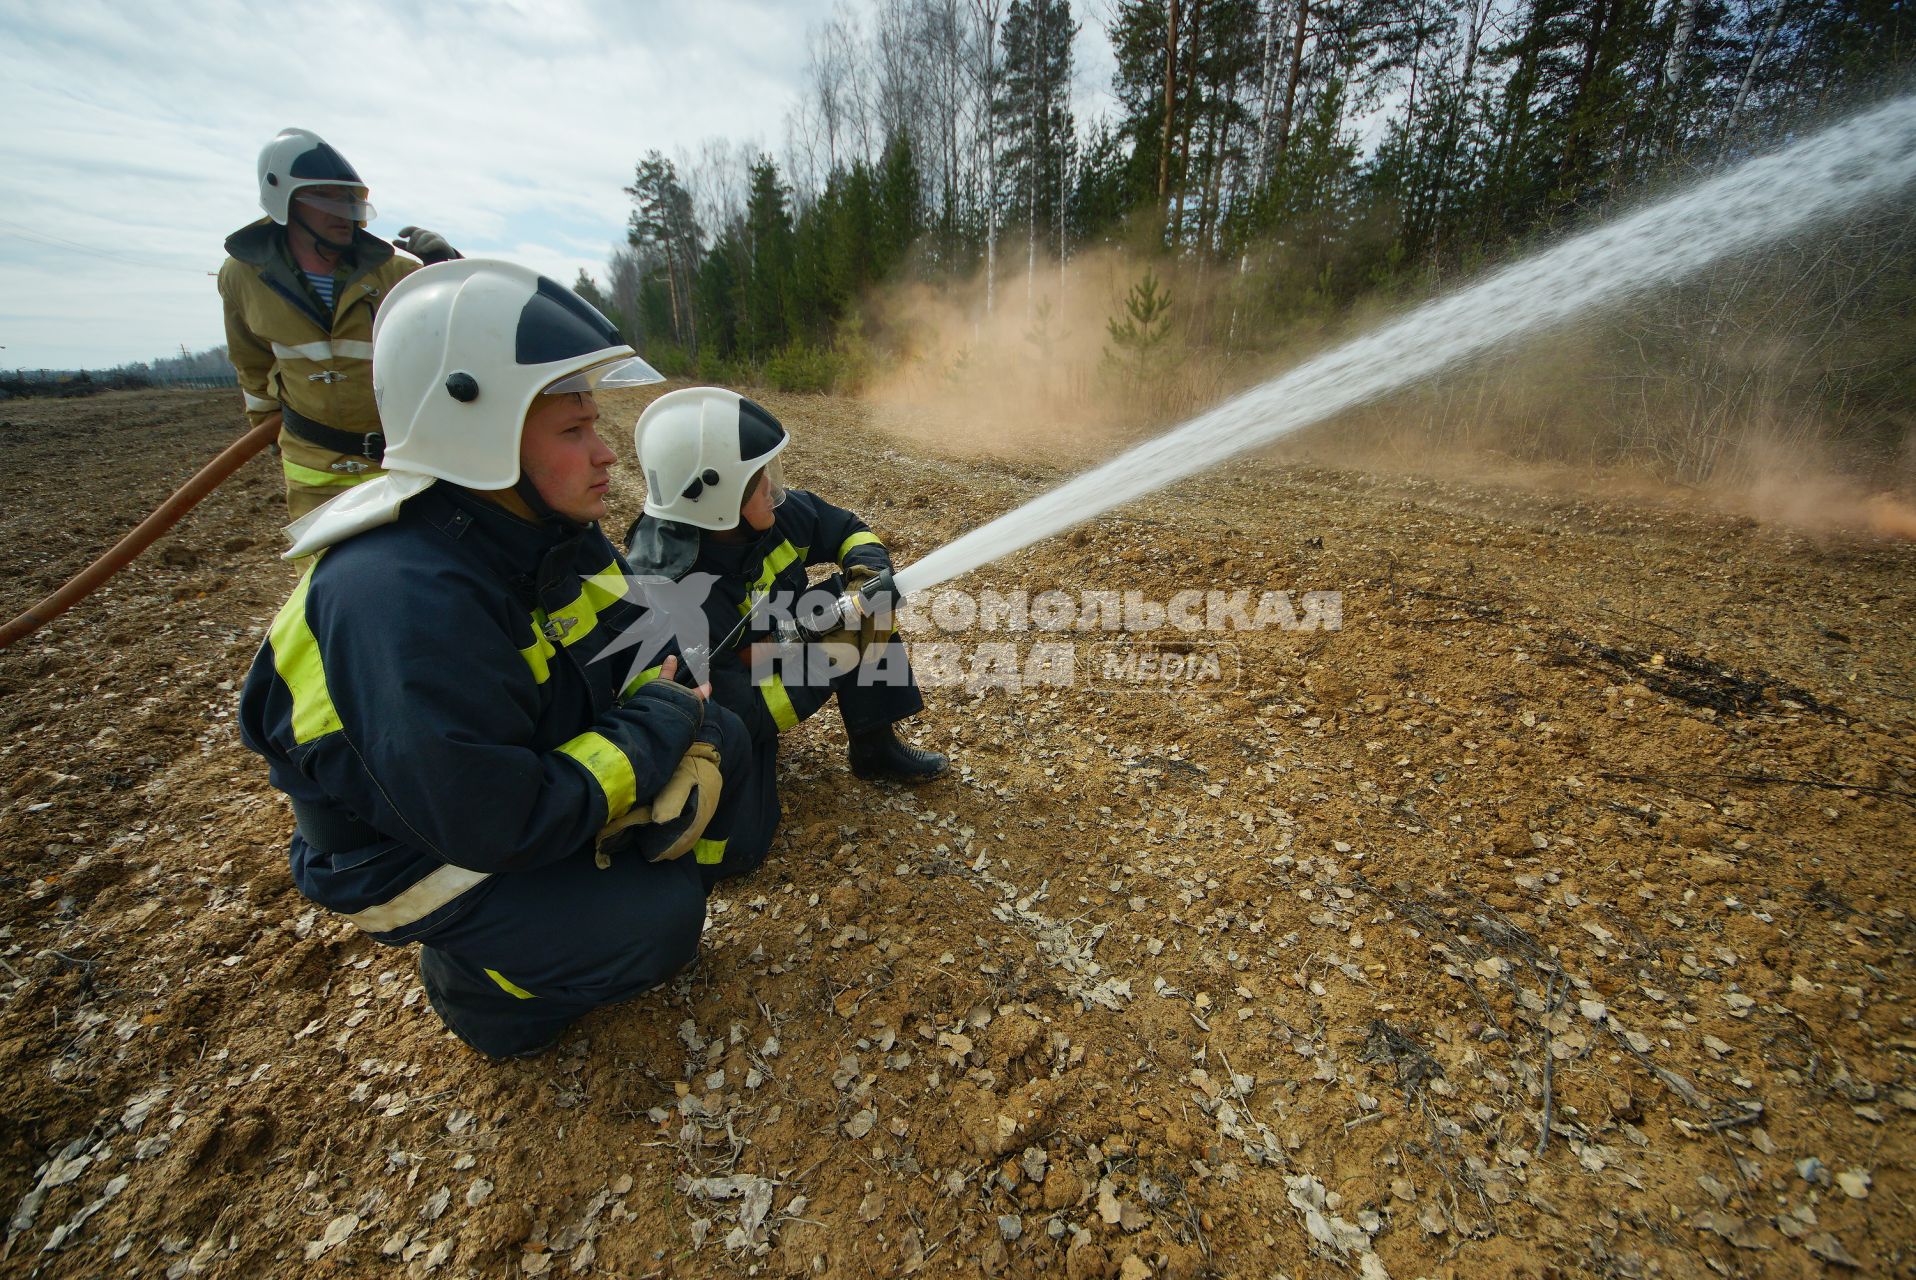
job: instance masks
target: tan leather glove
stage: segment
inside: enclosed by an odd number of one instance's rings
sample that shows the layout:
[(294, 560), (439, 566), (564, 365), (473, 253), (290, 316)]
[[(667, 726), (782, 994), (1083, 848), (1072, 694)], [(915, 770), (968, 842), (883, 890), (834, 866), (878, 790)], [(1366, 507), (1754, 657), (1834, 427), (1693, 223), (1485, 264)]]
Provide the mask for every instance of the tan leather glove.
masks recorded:
[[(681, 759), (665, 785), (648, 803), (635, 806), (603, 828), (597, 839), (596, 862), (601, 869), (609, 867), (613, 852), (635, 851), (650, 861), (666, 861), (682, 857), (703, 834), (715, 813), (721, 790), (720, 757), (715, 745), (696, 741)], [(633, 830), (643, 826), (656, 826), (661, 830), (649, 833)]]
[[(847, 629), (848, 638), (854, 638), (861, 655), (888, 641), (895, 632), (890, 616), (891, 602), (887, 601), (885, 609), (887, 625), (881, 628), (878, 613), (866, 611), (861, 612), (855, 633)], [(863, 565), (855, 565), (846, 569), (845, 576), (848, 591), (856, 592), (880, 574), (879, 570)]]

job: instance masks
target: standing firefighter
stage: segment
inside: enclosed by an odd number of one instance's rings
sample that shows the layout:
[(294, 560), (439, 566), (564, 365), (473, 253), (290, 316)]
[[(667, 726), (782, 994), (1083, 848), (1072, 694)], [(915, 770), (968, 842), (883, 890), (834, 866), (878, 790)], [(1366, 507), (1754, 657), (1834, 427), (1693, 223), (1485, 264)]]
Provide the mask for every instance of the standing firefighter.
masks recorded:
[(536, 1053), (586, 1011), (655, 987), (694, 957), (711, 884), (759, 864), (769, 844), (771, 799), (740, 721), (677, 680), (676, 654), (648, 667), (617, 659), (621, 638), (647, 623), (627, 589), (627, 566), (598, 528), (614, 455), (597, 436), (594, 388), (658, 381), (597, 311), (556, 282), (502, 261), (466, 260), (424, 268), (399, 283), (381, 309), (372, 343), (387, 470), (294, 525), (290, 556), (315, 558), (270, 628), (240, 696), (240, 732), (293, 804), (290, 865), (300, 891), (387, 944), (421, 943), (420, 975), (434, 1010), (463, 1041), (492, 1057)]
[[(647, 407), (635, 427), (635, 445), (646, 482), (645, 514), (628, 530), (628, 553), (637, 574), (673, 581), (696, 595), (711, 642), (710, 671), (713, 699), (743, 719), (770, 773), (778, 736), (836, 697), (849, 740), (849, 767), (861, 778), (923, 783), (946, 772), (946, 756), (901, 742), (893, 725), (924, 707), (902, 643), (884, 622), (891, 608), (882, 586), (889, 581), (890, 555), (860, 517), (807, 491), (784, 488), (779, 456), (790, 440), (782, 425), (760, 405), (722, 388), (690, 388), (665, 394)], [(821, 639), (813, 628), (820, 613), (859, 589), (875, 592), (877, 604), (851, 627)], [(837, 571), (817, 587), (808, 588), (806, 568), (830, 564)]]
[[(351, 486), (377, 476), (383, 449), (370, 374), (375, 311), (396, 284), (420, 265), (363, 228), (374, 214), (365, 183), (339, 153), (310, 131), (286, 128), (262, 149), (258, 163), (259, 199), (268, 216), (230, 235), (224, 244), (229, 255), (219, 274), (230, 360), (236, 369), (248, 419), (256, 427), (276, 417), (290, 514), (295, 520)], [(397, 244), (430, 263), (460, 257), (437, 233), (407, 226)]]

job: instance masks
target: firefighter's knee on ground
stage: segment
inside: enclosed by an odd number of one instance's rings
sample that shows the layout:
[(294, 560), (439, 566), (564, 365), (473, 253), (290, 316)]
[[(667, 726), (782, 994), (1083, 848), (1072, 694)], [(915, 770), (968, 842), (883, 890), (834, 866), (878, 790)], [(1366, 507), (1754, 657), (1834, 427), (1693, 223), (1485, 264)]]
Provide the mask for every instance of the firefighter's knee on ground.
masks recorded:
[(635, 934), (648, 940), (650, 946), (629, 946), (621, 962), (609, 966), (602, 985), (583, 994), (596, 1005), (625, 1000), (664, 982), (695, 961), (706, 916), (705, 888), (697, 875), (657, 876), (648, 893), (643, 920), (636, 923)]

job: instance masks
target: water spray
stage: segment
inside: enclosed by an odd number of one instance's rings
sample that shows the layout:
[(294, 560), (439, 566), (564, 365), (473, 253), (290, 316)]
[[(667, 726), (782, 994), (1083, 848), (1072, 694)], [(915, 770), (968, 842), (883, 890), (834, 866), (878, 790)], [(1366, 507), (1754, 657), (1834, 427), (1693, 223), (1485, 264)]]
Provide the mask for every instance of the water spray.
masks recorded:
[(917, 594), (1181, 479), (1340, 413), (1659, 285), (1677, 281), (1722, 258), (1808, 227), (1853, 206), (1893, 196), (1916, 179), (1916, 96), (1905, 96), (1542, 251), (1265, 382), (972, 531), (897, 573), (899, 595)]

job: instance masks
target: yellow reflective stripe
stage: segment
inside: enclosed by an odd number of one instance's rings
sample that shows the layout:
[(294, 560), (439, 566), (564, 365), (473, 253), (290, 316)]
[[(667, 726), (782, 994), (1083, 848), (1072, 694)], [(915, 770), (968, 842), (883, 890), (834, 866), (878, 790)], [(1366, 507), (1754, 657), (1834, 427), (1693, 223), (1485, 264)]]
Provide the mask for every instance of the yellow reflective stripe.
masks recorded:
[(536, 998), (532, 993), (515, 984), (495, 970), (488, 968), (485, 971), (503, 990), (517, 998), (529, 1000)]
[(288, 688), (293, 701), (291, 723), (296, 744), (303, 744), (343, 728), (330, 695), (318, 643), (306, 621), (305, 608), (312, 572), (310, 565), (295, 589), (276, 616), (269, 631), (268, 644), (272, 650), (275, 669)]
[(662, 663), (639, 672), (625, 687), (620, 694), (621, 699), (628, 698), (638, 690), (662, 675)]
[(630, 761), (621, 750), (601, 734), (589, 730), (561, 745), (557, 750), (576, 761), (590, 773), (600, 788), (606, 800), (608, 821), (621, 816), (636, 803), (636, 778)]
[(842, 543), (837, 556), (838, 561), (842, 563), (849, 552), (858, 546), (867, 545), (882, 545), (881, 541), (877, 535), (869, 531), (861, 531), (851, 535)]
[(580, 595), (565, 605), (550, 611), (549, 618), (559, 622), (562, 632), (559, 643), (568, 647), (592, 632), (598, 621), (599, 610), (627, 597), (627, 582), (616, 560), (602, 570), (582, 580)]
[(748, 614), (762, 596), (769, 591), (773, 581), (779, 573), (799, 559), (800, 553), (788, 540), (783, 540), (767, 554), (760, 572), (747, 591), (746, 598), (739, 604), (739, 613)]
[(696, 862), (702, 865), (717, 865), (722, 861), (726, 851), (727, 840), (723, 839), (711, 840), (702, 838), (695, 841), (693, 850)]
[[(583, 580), (580, 595), (572, 601), (550, 613), (541, 608), (534, 609), (531, 615), (534, 643), (520, 651), (538, 683), (543, 684), (550, 678), (549, 659), (558, 652), (550, 637), (557, 630), (560, 645), (570, 646), (593, 631), (601, 608), (627, 597), (627, 583), (616, 561), (605, 569)], [(556, 618), (559, 626), (550, 627)], [(627, 688), (628, 694), (636, 685)]]
[(780, 675), (774, 674), (758, 686), (779, 731), (783, 732), (795, 726), (799, 718)]
[(309, 487), (349, 487), (378, 477), (384, 473), (380, 470), (372, 468), (356, 473), (338, 473), (305, 467), (283, 456), (281, 460), (285, 476), (291, 482)]
[(550, 677), (549, 659), (556, 654), (556, 649), (546, 638), (540, 626), (540, 617), (535, 614), (533, 623), (534, 644), (519, 650), (529, 667), (537, 684), (544, 684)]

